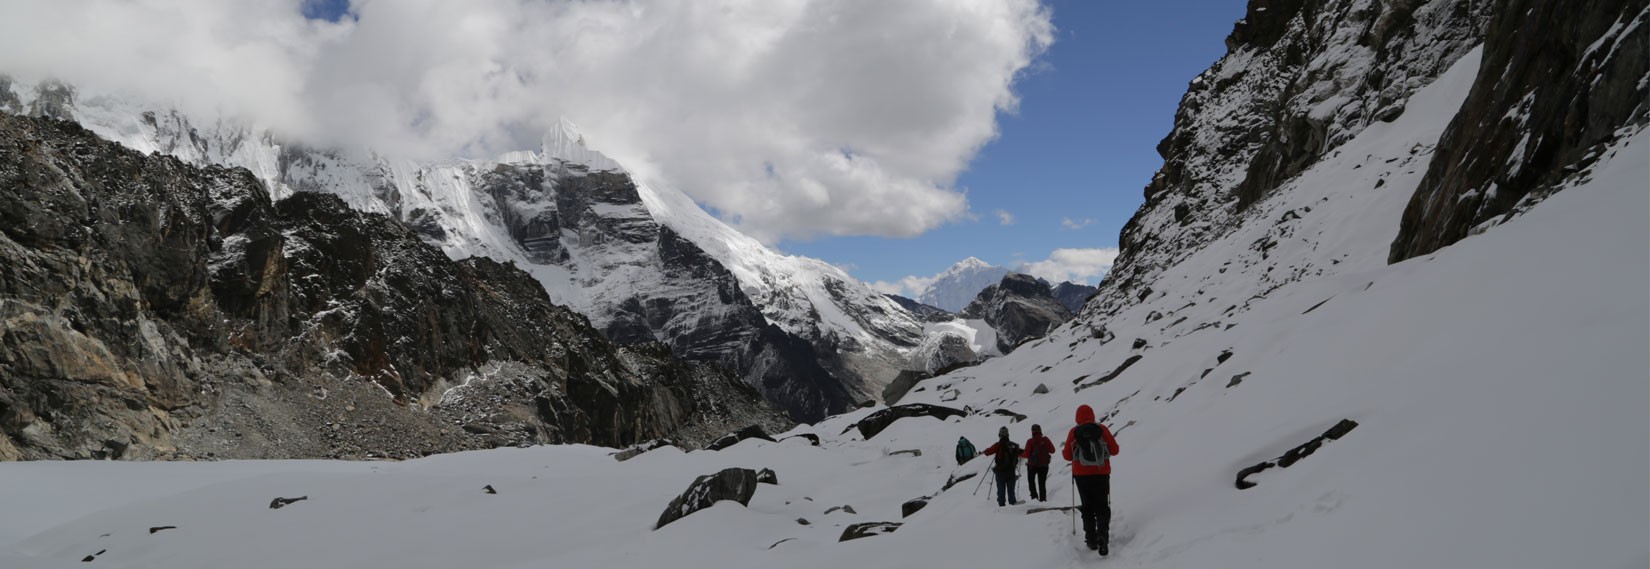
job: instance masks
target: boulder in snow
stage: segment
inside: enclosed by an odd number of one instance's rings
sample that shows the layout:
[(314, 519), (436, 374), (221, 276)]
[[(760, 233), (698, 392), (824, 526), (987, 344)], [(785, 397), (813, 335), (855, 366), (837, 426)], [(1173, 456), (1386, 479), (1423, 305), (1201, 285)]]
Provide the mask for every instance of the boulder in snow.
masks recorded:
[(894, 406), (875, 412), (847, 428), (850, 429), (857, 428), (865, 439), (869, 439), (879, 433), (897, 420), (913, 417), (931, 417), (942, 420), (955, 416), (965, 416), (964, 412), (953, 408), (921, 403)]
[(839, 542), (891, 533), (897, 530), (903, 524), (896, 522), (865, 522), (849, 525), (844, 531), (839, 539)]
[(718, 451), (730, 447), (742, 441), (753, 438), (774, 442), (774, 440), (764, 431), (760, 425), (751, 425), (717, 439), (707, 446), (705, 450)]
[(757, 472), (746, 468), (727, 468), (715, 474), (698, 476), (685, 492), (670, 503), (657, 521), (655, 530), (723, 500), (732, 500), (747, 506), (757, 487)]

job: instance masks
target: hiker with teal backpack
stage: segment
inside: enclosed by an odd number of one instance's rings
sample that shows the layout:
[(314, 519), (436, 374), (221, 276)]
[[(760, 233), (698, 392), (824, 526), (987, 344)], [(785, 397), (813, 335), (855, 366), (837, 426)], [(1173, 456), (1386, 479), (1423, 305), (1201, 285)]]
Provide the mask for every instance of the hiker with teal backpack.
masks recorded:
[(1118, 444), (1109, 429), (1096, 421), (1093, 409), (1087, 405), (1081, 405), (1076, 412), (1077, 425), (1069, 431), (1062, 453), (1064, 458), (1071, 462), (1075, 492), (1081, 500), (1081, 510), (1086, 546), (1104, 556), (1109, 554), (1109, 526), (1111, 515), (1109, 496), (1110, 457), (1118, 453)]
[(959, 437), (956, 449), (956, 459), (959, 466), (971, 460), (976, 454), (976, 449), (966, 437)]
[(1000, 427), (998, 441), (990, 447), (984, 450), (982, 454), (995, 456), (992, 468), (997, 486), (997, 501), (999, 506), (1019, 503), (1015, 493), (1018, 465), (1022, 452), (1021, 447), (1010, 439), (1008, 427)]

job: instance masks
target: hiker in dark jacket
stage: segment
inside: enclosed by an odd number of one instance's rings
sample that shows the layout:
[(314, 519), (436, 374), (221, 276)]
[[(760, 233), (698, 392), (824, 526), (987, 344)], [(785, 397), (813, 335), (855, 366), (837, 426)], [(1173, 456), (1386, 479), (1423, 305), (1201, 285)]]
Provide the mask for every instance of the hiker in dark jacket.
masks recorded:
[(1109, 525), (1111, 514), (1109, 503), (1109, 476), (1111, 472), (1109, 457), (1118, 453), (1118, 444), (1108, 428), (1096, 422), (1093, 408), (1082, 404), (1076, 411), (1076, 426), (1069, 432), (1062, 451), (1063, 457), (1071, 462), (1075, 487), (1080, 500), (1085, 540), (1088, 547), (1103, 556), (1109, 553)]
[(1022, 457), (1026, 459), (1028, 486), (1031, 500), (1047, 501), (1047, 491), (1046, 482), (1052, 455), (1056, 450), (1051, 440), (1043, 434), (1039, 425), (1033, 424), (1032, 429), (1032, 436), (1025, 444)]
[(959, 466), (972, 459), (976, 454), (976, 449), (966, 437), (960, 437), (956, 449), (956, 459)]
[(1019, 504), (1015, 492), (1017, 476), (1018, 461), (1022, 454), (1020, 447), (1010, 439), (1009, 432), (1006, 426), (999, 429), (999, 439), (995, 444), (984, 450), (982, 454), (995, 456), (993, 467), (997, 488), (997, 501), (1000, 506), (1004, 506), (1006, 492), (1006, 504)]

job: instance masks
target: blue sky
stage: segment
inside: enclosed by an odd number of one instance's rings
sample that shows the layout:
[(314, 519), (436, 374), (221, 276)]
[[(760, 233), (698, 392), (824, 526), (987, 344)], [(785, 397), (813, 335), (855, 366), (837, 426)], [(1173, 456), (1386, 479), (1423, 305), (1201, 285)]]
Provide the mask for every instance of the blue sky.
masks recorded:
[[(1142, 188), (1162, 163), (1154, 148), (1172, 126), (1174, 113), (1189, 81), (1225, 53), (1224, 39), (1246, 8), (1243, 0), (1189, 0), (1150, 2), (1058, 0), (1051, 3), (1058, 37), (1039, 65), (1016, 84), (1021, 103), (1017, 115), (999, 115), (1000, 137), (988, 145), (957, 182), (966, 189), (977, 219), (948, 225), (914, 238), (842, 237), (780, 243), (785, 252), (820, 258), (845, 267), (865, 282), (892, 281), (911, 275), (931, 276), (969, 255), (1007, 267), (1047, 259), (1055, 248), (1116, 247), (1119, 230), (1143, 201)], [(993, 212), (1001, 209), (1014, 216), (1013, 223), (1005, 226)], [(1084, 225), (1072, 230), (1061, 223), (1065, 218)]]

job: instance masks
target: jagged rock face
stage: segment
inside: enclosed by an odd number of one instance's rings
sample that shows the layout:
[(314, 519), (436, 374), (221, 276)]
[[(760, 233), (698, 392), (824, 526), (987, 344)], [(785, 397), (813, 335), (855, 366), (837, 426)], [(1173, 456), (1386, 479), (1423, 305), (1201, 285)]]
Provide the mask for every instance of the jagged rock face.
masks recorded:
[(911, 352), (911, 358), (906, 370), (913, 370), (931, 374), (939, 374), (940, 370), (953, 369), (961, 365), (976, 363), (980, 356), (973, 350), (968, 338), (959, 333), (951, 331), (939, 331), (928, 336), (923, 343)]
[(1332, 0), (1320, 2), (1252, 0), (1246, 17), (1228, 39), (1229, 52), (1208, 70), (1193, 79), (1177, 113), (1173, 130), (1157, 147), (1166, 162), (1145, 189), (1146, 202), (1120, 233), (1121, 254), (1097, 293), (1095, 310), (1104, 317), (1132, 304), (1158, 274), (1242, 225), (1248, 208), (1292, 176), (1305, 170), (1374, 122), (1401, 116), (1403, 102), (1479, 43), (1493, 3), (1464, 0)]
[[(538, 282), (521, 270), (483, 258), (454, 262), (392, 218), (355, 211), (335, 196), (305, 193), (274, 203), (247, 170), (191, 167), (169, 156), (145, 156), (100, 139), (69, 123), (0, 114), (0, 321), (0, 454), (10, 458), (147, 458), (174, 454), (255, 457), (298, 457), (361, 453), (397, 456), (519, 442), (582, 442), (617, 445), (668, 435), (705, 440), (734, 426), (786, 423), (741, 382), (707, 366), (674, 360), (663, 346), (619, 348), (603, 339), (583, 317), (553, 305)], [(432, 408), (430, 414), (405, 409), (415, 403)]]
[(277, 140), (266, 130), (225, 117), (192, 120), (179, 112), (114, 93), (100, 93), (77, 102), (72, 89), (57, 92), (56, 84), (22, 85), (0, 82), (0, 106), (14, 98), (21, 111), (47, 107), (133, 149), (166, 153), (196, 165), (216, 164), (248, 168), (277, 201), (300, 191), (337, 194), (352, 209), (389, 215), (455, 260), (479, 255), (517, 264), (540, 281), (554, 301), (587, 316), (604, 334), (621, 343), (663, 342), (677, 355), (729, 367), (799, 419), (814, 420), (845, 410), (876, 391), (898, 371), (905, 350), (922, 341), (922, 323), (903, 308), (827, 263), (775, 253), (711, 217), (681, 193), (639, 187), (615, 162), (590, 149), (569, 123), (547, 134), (542, 152), (515, 152), (494, 160), (427, 163), (395, 159), (364, 150), (318, 148), (295, 141)]
[(1062, 282), (1052, 288), (1052, 295), (1073, 314), (1080, 312), (1082, 307), (1097, 291), (1097, 287), (1069, 282)]
[(999, 350), (1006, 355), (1023, 342), (1041, 337), (1072, 318), (1071, 312), (1054, 297), (1051, 289), (1046, 282), (1031, 276), (1017, 273), (1010, 273), (997, 284), (987, 288), (961, 313), (961, 317), (982, 319), (996, 330)]
[(891, 299), (910, 312), (919, 319), (925, 322), (939, 322), (948, 321), (954, 318), (954, 314), (938, 307), (928, 305), (906, 297), (891, 294), (886, 296)]
[(1512, 0), (1502, 3), (1488, 29), (1480, 72), (1471, 94), (1440, 140), (1438, 152), (1404, 214), (1400, 231), (1391, 248), (1392, 263), (1430, 253), (1465, 237), (1477, 227), (1502, 215), (1529, 207), (1553, 191), (1565, 179), (1589, 166), (1625, 125), (1644, 125), (1647, 121), (1647, 87), (1650, 77), (1650, 10), (1643, 1), (1611, 0), (1570, 1)]

